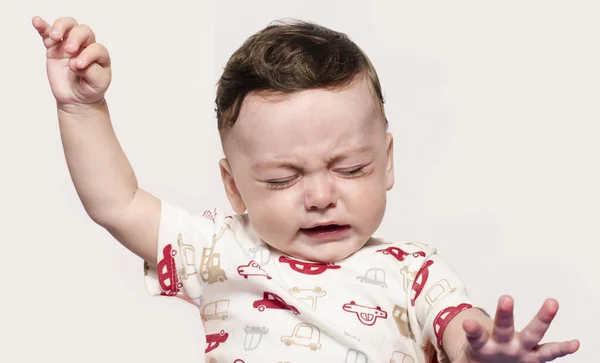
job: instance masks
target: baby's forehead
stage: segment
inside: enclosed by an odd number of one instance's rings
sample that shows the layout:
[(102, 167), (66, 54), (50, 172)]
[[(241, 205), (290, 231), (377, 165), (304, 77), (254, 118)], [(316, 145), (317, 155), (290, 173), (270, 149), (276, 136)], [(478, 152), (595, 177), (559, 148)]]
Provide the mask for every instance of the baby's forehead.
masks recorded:
[(362, 123), (367, 125), (375, 121), (385, 120), (380, 107), (366, 91), (351, 89), (334, 90), (320, 89), (310, 89), (289, 94), (271, 93), (249, 94), (243, 102), (236, 124), (246, 132), (261, 131), (264, 127), (275, 128), (285, 128), (295, 124), (299, 127), (306, 124), (326, 128), (331, 125), (339, 126)]
[(225, 146), (234, 144), (235, 148), (252, 155), (275, 153), (310, 154), (319, 151), (323, 153), (328, 150), (345, 149), (355, 146), (362, 146), (374, 142), (373, 135), (379, 143), (386, 130), (386, 123), (380, 107), (373, 99), (368, 84), (358, 83), (345, 88), (329, 89), (310, 89), (287, 94), (271, 92), (251, 93), (245, 98), (236, 122), (229, 132)]
[[(287, 163), (296, 165), (305, 164), (311, 165), (320, 164), (329, 164), (343, 159), (369, 157), (385, 148), (385, 130), (380, 120), (344, 119), (337, 118), (327, 122), (327, 115), (304, 120), (282, 121), (274, 124), (270, 121), (268, 127), (257, 125), (242, 128), (243, 122), (238, 125), (239, 129), (233, 131), (231, 142), (229, 150), (235, 149), (235, 154), (249, 163), (267, 163), (271, 162), (283, 164)], [(229, 153), (228, 157), (235, 156)]]

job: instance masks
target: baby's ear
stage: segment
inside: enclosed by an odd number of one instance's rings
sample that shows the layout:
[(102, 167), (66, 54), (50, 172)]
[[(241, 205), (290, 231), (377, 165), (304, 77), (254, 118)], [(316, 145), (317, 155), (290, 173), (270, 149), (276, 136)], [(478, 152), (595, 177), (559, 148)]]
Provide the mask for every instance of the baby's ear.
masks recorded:
[(244, 202), (238, 189), (232, 174), (231, 168), (227, 159), (225, 158), (220, 160), (219, 164), (223, 183), (227, 197), (235, 213), (240, 214), (244, 213), (246, 211), (246, 207)]
[(394, 184), (394, 174), (393, 151), (394, 151), (393, 144), (393, 137), (391, 133), (386, 133), (386, 145), (387, 149), (386, 154), (386, 189), (387, 191), (391, 190)]

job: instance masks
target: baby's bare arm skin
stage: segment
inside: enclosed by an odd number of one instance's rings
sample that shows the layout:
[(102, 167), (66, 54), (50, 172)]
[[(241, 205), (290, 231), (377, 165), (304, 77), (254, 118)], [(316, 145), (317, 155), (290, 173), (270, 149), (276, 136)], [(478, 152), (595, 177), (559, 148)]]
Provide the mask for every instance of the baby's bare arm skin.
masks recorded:
[(95, 35), (89, 27), (78, 24), (74, 18), (60, 18), (51, 26), (39, 17), (34, 17), (31, 22), (41, 36), (47, 51), (47, 74), (53, 94), (56, 99), (60, 133), (68, 168), (76, 190), (84, 208), (92, 220), (106, 229), (121, 243), (137, 255), (150, 262), (155, 262), (161, 206), (160, 200), (139, 188), (134, 172), (114, 133), (107, 104), (104, 96), (111, 79), (110, 59), (108, 50), (95, 41)]

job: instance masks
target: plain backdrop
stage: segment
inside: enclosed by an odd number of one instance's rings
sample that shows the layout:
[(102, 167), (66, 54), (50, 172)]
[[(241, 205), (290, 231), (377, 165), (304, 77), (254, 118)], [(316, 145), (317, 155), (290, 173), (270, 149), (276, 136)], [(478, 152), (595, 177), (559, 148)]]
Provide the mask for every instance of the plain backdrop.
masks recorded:
[(377, 235), (395, 240), (420, 240), (435, 244), (463, 277), (473, 298), (493, 313), (499, 296), (510, 293), (515, 299), (516, 326), (520, 330), (533, 317), (546, 297), (556, 297), (561, 307), (545, 341), (579, 338), (582, 344), (580, 352), (559, 362), (592, 362), (597, 359), (600, 300), (599, 243), (600, 65), (600, 3), (593, 1), (341, 1), (141, 1), (35, 0), (0, 4), (0, 159), (0, 203), (1, 257), (0, 362), (202, 362), (205, 344), (198, 310), (180, 300), (150, 297), (145, 290), (141, 260), (124, 248), (86, 216), (69, 177), (61, 145), (54, 102), (45, 74), (45, 50), (30, 20), (36, 14), (52, 22), (59, 16), (72, 16), (92, 27), (99, 41), (109, 49), (113, 63), (113, 81), (107, 96), (116, 133), (137, 174), (140, 186), (163, 199), (197, 213), (214, 206), (228, 207), (216, 163), (221, 156), (214, 111), (215, 84), (230, 54), (250, 35), (280, 17), (314, 21), (346, 33), (369, 54), (382, 80), (391, 132), (395, 135), (396, 187), (389, 193), (388, 212)]

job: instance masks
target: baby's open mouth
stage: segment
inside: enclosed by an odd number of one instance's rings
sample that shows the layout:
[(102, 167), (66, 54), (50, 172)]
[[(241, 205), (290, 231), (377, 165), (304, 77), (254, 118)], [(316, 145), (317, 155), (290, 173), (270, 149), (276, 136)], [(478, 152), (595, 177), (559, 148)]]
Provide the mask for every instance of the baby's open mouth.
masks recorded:
[(350, 230), (350, 225), (327, 224), (310, 228), (303, 228), (299, 231), (310, 237), (315, 238), (324, 239), (335, 238), (343, 236), (346, 232)]

